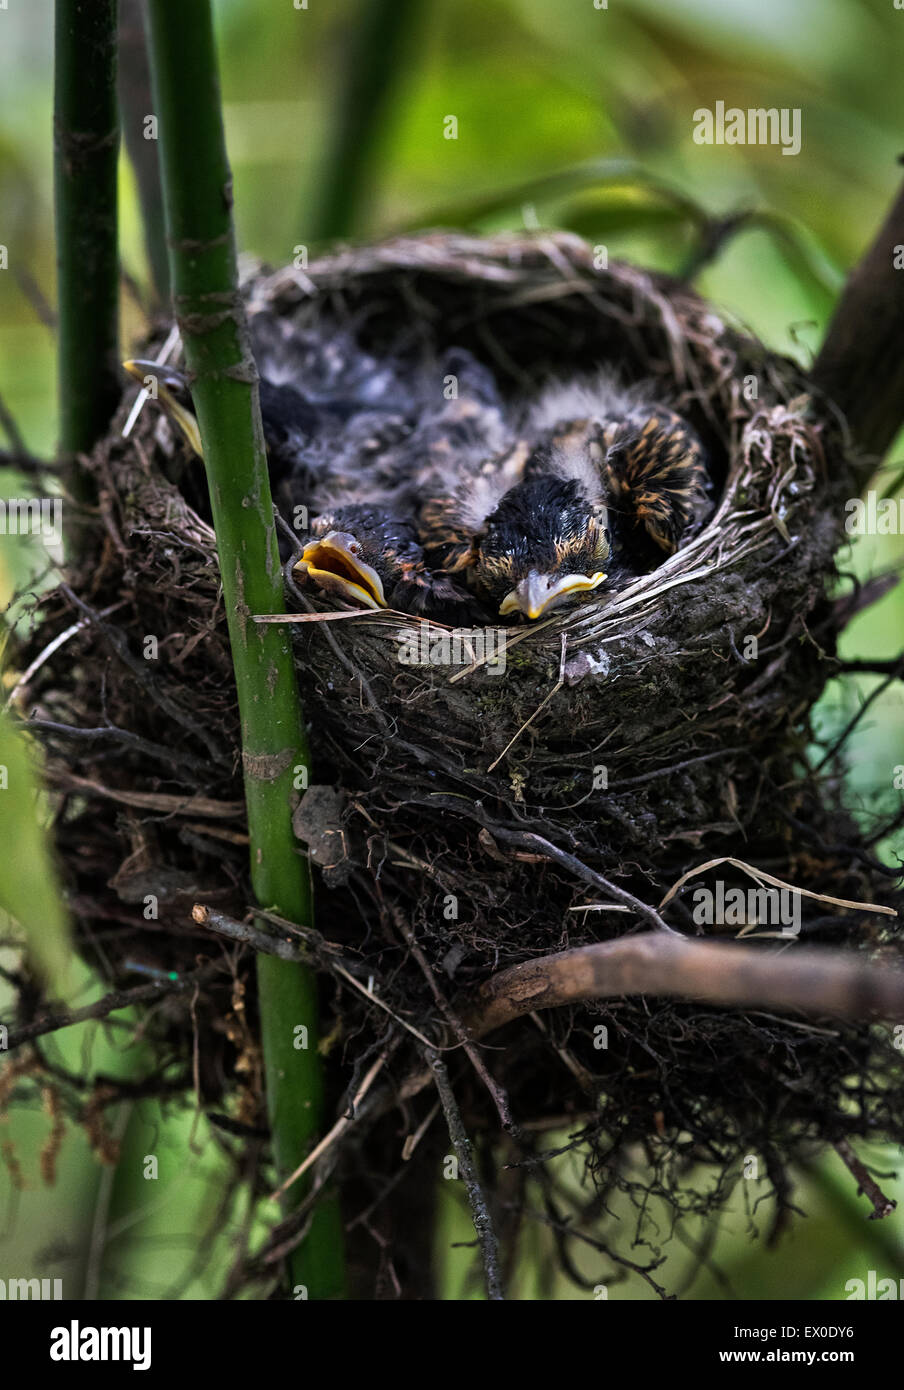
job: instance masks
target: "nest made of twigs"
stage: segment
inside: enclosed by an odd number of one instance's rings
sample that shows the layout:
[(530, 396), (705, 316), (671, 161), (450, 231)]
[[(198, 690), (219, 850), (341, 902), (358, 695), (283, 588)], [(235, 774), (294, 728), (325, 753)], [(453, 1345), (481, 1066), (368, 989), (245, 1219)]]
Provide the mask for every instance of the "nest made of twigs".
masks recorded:
[[(245, 287), (249, 311), (352, 326), (367, 349), (412, 355), (463, 345), (492, 367), (503, 389), (522, 394), (547, 378), (613, 364), (626, 380), (652, 379), (707, 440), (720, 482), (716, 513), (676, 554), (620, 592), (530, 627), (508, 629), (503, 673), (466, 651), (449, 664), (404, 665), (399, 650), (421, 643), (421, 620), (385, 612), (330, 622), (328, 603), (287, 585), (290, 606), (316, 618), (292, 627), (318, 785), (302, 800), (295, 827), (320, 868), (318, 926), (384, 1000), (380, 1009), (336, 978), (325, 1007), (343, 1021), (334, 1054), (357, 1078), (362, 1060), (394, 1038), (386, 1075), (407, 1076), (414, 1044), (391, 1019), (430, 1032), (438, 993), (466, 1001), (499, 968), (643, 926), (639, 912), (579, 910), (606, 900), (600, 882), (647, 910), (647, 925), (672, 884), (702, 861), (732, 855), (817, 894), (890, 904), (895, 898), (840, 801), (839, 780), (814, 779), (803, 760), (813, 705), (832, 672), (839, 617), (829, 593), (850, 471), (838, 422), (791, 362), (768, 353), (685, 287), (624, 264), (595, 270), (591, 249), (570, 235), (485, 240), (434, 234), (338, 253), (304, 270), (252, 275)], [(91, 462), (100, 493), (86, 562), (69, 586), (46, 598), (26, 659), (79, 619), (79, 629), (32, 674), (26, 694), (33, 711), (58, 725), (119, 730), (90, 741), (47, 730), (50, 781), (59, 791), (56, 833), (86, 954), (117, 984), (135, 953), (165, 969), (190, 970), (215, 948), (190, 917), (195, 902), (242, 917), (248, 904), (237, 721), (213, 535), (178, 441), (163, 419), (146, 411), (128, 441), (120, 435), (130, 396), (112, 434)], [(901, 1128), (904, 1098), (887, 1080), (889, 1049), (864, 1023), (825, 1032), (711, 1007), (626, 996), (511, 1024), (490, 1065), (525, 1154), (545, 1125), (572, 1126), (600, 1186), (675, 1196), (692, 1162), (702, 1158), (730, 1171), (741, 1154), (763, 1152), (782, 1211), (787, 1203), (786, 1160), (810, 1142)], [(236, 1020), (234, 971), (247, 972), (248, 957), (206, 980), (200, 996), (201, 1091), (212, 1100), (236, 1092), (235, 1063), (242, 1060), (237, 1109), (253, 1117), (258, 1087), (251, 1036)], [(890, 939), (880, 918), (835, 911), (808, 899), (803, 938), (870, 949)], [(500, 1125), (483, 1084), (462, 1064), (455, 1084), (471, 1132), (490, 1141)], [(156, 1024), (161, 1048), (187, 1041), (193, 1025), (177, 997)], [(374, 1182), (399, 1160), (375, 1131), (357, 1163)], [(623, 1167), (630, 1142), (648, 1143), (641, 1177)], [(669, 909), (672, 926), (696, 932), (680, 894)], [(596, 1050), (593, 1027), (605, 1022), (618, 1041)], [(683, 1204), (703, 1210), (718, 1199), (696, 1194)], [(152, 893), (159, 915), (141, 910)], [(314, 959), (329, 974), (329, 951)]]

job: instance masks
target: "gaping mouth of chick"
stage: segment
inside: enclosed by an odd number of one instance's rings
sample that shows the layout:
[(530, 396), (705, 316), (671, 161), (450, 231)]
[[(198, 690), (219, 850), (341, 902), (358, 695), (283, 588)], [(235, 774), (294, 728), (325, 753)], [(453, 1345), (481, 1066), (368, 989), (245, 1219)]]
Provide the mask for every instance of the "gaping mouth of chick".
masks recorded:
[(309, 542), (304, 548), (295, 569), (309, 578), (323, 590), (371, 609), (388, 608), (381, 579), (377, 572), (360, 557), (360, 544), (355, 537), (347, 533), (331, 532), (325, 536)]
[(176, 384), (179, 378), (163, 365), (140, 359), (129, 359), (122, 363), (123, 368), (147, 390), (146, 380), (150, 377), (155, 384), (156, 397), (179, 428), (194, 453), (203, 460), (203, 451), (199, 427), (194, 414), (177, 399), (171, 386)]
[(597, 572), (590, 576), (581, 574), (570, 574), (557, 577), (532, 571), (501, 601), (499, 612), (502, 617), (519, 611), (532, 621), (581, 594), (587, 593), (597, 588), (606, 578), (605, 572)]

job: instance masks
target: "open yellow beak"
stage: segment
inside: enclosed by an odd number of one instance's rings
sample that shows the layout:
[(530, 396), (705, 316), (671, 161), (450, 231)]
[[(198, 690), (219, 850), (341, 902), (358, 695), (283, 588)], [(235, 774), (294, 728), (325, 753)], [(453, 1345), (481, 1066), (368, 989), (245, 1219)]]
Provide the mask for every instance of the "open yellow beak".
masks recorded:
[(122, 363), (123, 368), (140, 383), (151, 396), (159, 401), (169, 416), (180, 429), (187, 442), (196, 455), (203, 459), (200, 431), (194, 414), (179, 402), (172, 389), (180, 381), (179, 374), (163, 365), (142, 359), (129, 359)]
[(502, 601), (499, 608), (500, 615), (505, 616), (519, 611), (532, 621), (554, 608), (561, 605), (562, 601), (575, 594), (594, 590), (603, 582), (606, 576), (604, 572), (597, 572), (591, 576), (576, 574), (555, 577), (532, 570)]
[(360, 558), (360, 544), (354, 536), (348, 533), (331, 532), (324, 537), (308, 542), (294, 569), (311, 579), (322, 589), (371, 609), (387, 608), (382, 581), (376, 571)]

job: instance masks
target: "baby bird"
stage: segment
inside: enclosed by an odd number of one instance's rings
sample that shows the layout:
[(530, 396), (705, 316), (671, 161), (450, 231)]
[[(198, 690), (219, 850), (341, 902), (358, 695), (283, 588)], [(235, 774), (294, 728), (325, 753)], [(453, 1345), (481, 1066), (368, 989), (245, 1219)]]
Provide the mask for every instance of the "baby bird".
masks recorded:
[(701, 441), (683, 417), (634, 388), (625, 390), (607, 373), (585, 381), (550, 388), (523, 414), (517, 443), (460, 478), (450, 495), (436, 493), (420, 508), (420, 537), (428, 561), (462, 577), (493, 613), (505, 618), (519, 613), (531, 621), (584, 597), (603, 586), (617, 587), (676, 550), (683, 535), (709, 511), (711, 486), (707, 458)]
[(388, 509), (361, 504), (350, 504), (325, 511), (312, 523), (312, 537), (303, 548), (294, 573), (314, 583), (322, 591), (365, 608), (377, 610), (388, 608), (438, 620), (468, 624), (483, 617), (475, 600), (447, 574), (428, 571), (413, 522), (402, 519)]
[[(274, 498), (285, 514), (303, 506), (313, 519), (295, 568), (298, 578), (341, 600), (366, 609), (393, 608), (453, 623), (542, 617), (602, 589), (616, 589), (672, 552), (712, 506), (707, 452), (689, 423), (644, 387), (624, 387), (610, 371), (548, 387), (531, 401), (504, 402), (491, 373), (464, 349), (450, 349), (439, 359), (412, 367), (400, 358), (372, 358), (345, 332), (303, 331), (283, 320), (259, 316), (254, 348), (261, 375), (260, 399)], [(202, 446), (183, 377), (172, 369), (136, 360), (124, 365), (138, 379), (156, 375), (158, 400), (199, 456)]]
[[(310, 537), (300, 550), (295, 575), (336, 598), (367, 609), (393, 608), (452, 624), (486, 621), (477, 597), (450, 575), (427, 568), (414, 517), (424, 460), (454, 476), (459, 463), (487, 457), (501, 447), (506, 437), (493, 376), (468, 353), (452, 348), (435, 361), (413, 366), (399, 358), (372, 358), (345, 330), (307, 332), (263, 313), (251, 321), (253, 345), (260, 376), (260, 404), (273, 499), (290, 524), (300, 511), (311, 518)], [(204, 457), (185, 373), (147, 360), (131, 359), (122, 365), (138, 382), (154, 384), (154, 399), (179, 430), (194, 455)], [(460, 384), (467, 395), (458, 400), (450, 383)]]

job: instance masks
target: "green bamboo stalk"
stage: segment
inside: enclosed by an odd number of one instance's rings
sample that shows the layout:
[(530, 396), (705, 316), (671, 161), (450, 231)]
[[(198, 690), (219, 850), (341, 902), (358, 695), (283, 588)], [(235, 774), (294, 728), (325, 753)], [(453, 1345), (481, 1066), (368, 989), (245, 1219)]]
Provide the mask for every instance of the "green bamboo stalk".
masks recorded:
[(346, 237), (361, 232), (392, 98), (397, 94), (423, 0), (360, 0), (349, 36), (348, 54), (326, 154), (320, 173), (318, 200), (310, 236), (315, 241)]
[[(204, 450), (240, 710), (253, 889), (258, 902), (297, 922), (312, 922), (309, 866), (299, 856), (290, 823), (296, 770), (309, 762), (289, 640), (276, 625), (255, 625), (250, 615), (283, 609), (281, 574), (259, 407), (258, 379), (249, 346), (243, 307), (238, 294), (232, 207), (232, 183), (225, 147), (209, 0), (151, 0), (149, 38), (175, 314), (181, 330)], [(300, 966), (269, 957), (258, 957), (257, 972), (268, 1102), (275, 1155), (281, 1176), (292, 1172), (322, 1130), (323, 1080), (317, 1046), (317, 1003), (314, 976)], [(317, 1206), (309, 1234), (291, 1258), (292, 1284), (306, 1286), (309, 1298), (340, 1297), (343, 1289), (341, 1233), (337, 1203), (332, 1199)], [(298, 1203), (307, 1189), (302, 1181), (290, 1188), (289, 1201)], [(296, 1048), (298, 1027), (307, 1029), (306, 1046)]]
[[(119, 135), (116, 94), (116, 0), (56, 0), (55, 23), (54, 160), (55, 213), (58, 275), (60, 448), (66, 456), (89, 451), (104, 433), (120, 398), (118, 335), (117, 166)], [(82, 474), (73, 473), (73, 490), (82, 496), (87, 491)]]

